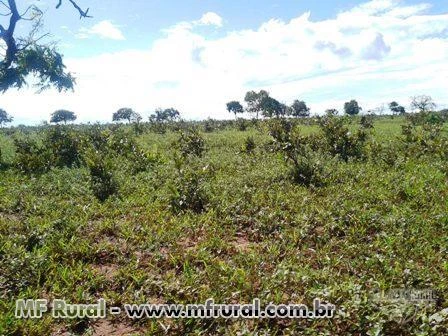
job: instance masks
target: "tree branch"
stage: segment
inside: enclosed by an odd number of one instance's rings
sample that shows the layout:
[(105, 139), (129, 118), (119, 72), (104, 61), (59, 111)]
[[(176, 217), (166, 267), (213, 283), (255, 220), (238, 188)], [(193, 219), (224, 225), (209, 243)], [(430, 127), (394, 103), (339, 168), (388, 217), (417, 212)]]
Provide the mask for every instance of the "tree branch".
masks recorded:
[(1, 4), (9, 10), (10, 10), (10, 7), (3, 1), (5, 0), (0, 0), (0, 4)]
[[(85, 18), (91, 18), (93, 17), (88, 15), (89, 8), (86, 9), (88, 10), (83, 11), (74, 0), (69, 0), (71, 4), (72, 4), (75, 9), (77, 9), (80, 15), (80, 19)], [(62, 4), (62, 0), (58, 0), (58, 4), (56, 5), (56, 9), (58, 9)]]
[[(17, 7), (16, 0), (0, 0), (0, 7), (3, 11), (5, 8), (11, 12), (4, 15), (9, 17), (9, 23), (8, 27), (0, 24), (0, 39), (4, 41), (0, 48), (6, 51), (0, 55), (0, 92), (3, 92), (13, 87), (20, 88), (27, 83), (26, 76), (30, 74), (36, 75), (40, 80), (39, 86), (43, 89), (52, 86), (56, 87), (59, 91), (73, 88), (75, 81), (71, 74), (64, 71), (65, 67), (62, 61), (62, 55), (55, 50), (47, 45), (36, 43), (49, 35), (36, 36), (41, 26), (42, 12), (39, 7), (32, 5), (27, 7), (23, 14), (20, 14)], [(17, 23), (22, 20), (29, 21), (34, 23), (28, 38), (22, 38), (15, 36)], [(89, 9), (84, 11), (78, 5), (76, 0), (68, 0), (71, 4), (80, 14), (80, 19), (85, 18), (90, 18), (93, 16), (88, 15)], [(56, 8), (58, 9), (62, 4), (62, 0), (57, 0)]]

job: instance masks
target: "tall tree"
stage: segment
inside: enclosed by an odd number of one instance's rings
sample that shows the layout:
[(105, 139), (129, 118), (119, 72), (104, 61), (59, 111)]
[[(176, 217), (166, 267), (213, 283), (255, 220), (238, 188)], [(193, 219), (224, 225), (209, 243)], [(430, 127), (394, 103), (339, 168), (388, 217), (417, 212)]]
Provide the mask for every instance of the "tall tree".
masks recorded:
[(301, 117), (306, 117), (310, 116), (310, 109), (306, 104), (304, 101), (296, 100), (295, 100), (291, 106), (291, 114), (292, 116), (300, 118)]
[(127, 120), (130, 124), (133, 120), (134, 122), (138, 122), (141, 120), (141, 116), (137, 113), (131, 108), (120, 108), (118, 111), (113, 114), (112, 121), (116, 121)]
[[(0, 91), (4, 92), (11, 88), (21, 88), (26, 85), (30, 75), (34, 76), (39, 81), (36, 85), (40, 91), (50, 87), (54, 87), (60, 91), (73, 89), (75, 80), (71, 73), (65, 71), (65, 66), (63, 63), (63, 57), (55, 48), (53, 43), (42, 43), (48, 34), (39, 34), (42, 25), (43, 11), (33, 3), (20, 11), (15, 0), (0, 0), (0, 15), (9, 19), (7, 27), (0, 23), (0, 39), (5, 43), (5, 52), (0, 55)], [(23, 28), (18, 29), (18, 22), (31, 22), (31, 27), (27, 36), (17, 36), (17, 30), (22, 31)], [(74, 0), (67, 0), (79, 13), (81, 18), (91, 17), (88, 14), (89, 9), (83, 11)], [(57, 0), (56, 9), (60, 8), (63, 0)]]
[(247, 112), (255, 114), (257, 119), (259, 118), (259, 113), (263, 111), (261, 104), (262, 104), (262, 100), (270, 96), (268, 92), (264, 90), (260, 90), (257, 94), (255, 91), (250, 91), (246, 93), (245, 100), (247, 104)]
[(271, 118), (275, 116), (277, 118), (279, 118), (285, 115), (287, 111), (287, 106), (281, 103), (277, 100), (271, 97), (268, 96), (263, 98), (260, 105), (262, 112), (263, 116)]
[(78, 118), (77, 117), (74, 112), (68, 111), (69, 110), (60, 109), (62, 110), (58, 110), (52, 113), (51, 116), (50, 122), (53, 123), (57, 123), (64, 122), (64, 124), (65, 124), (70, 121), (74, 121)]
[(237, 118), (237, 114), (239, 113), (243, 113), (244, 111), (243, 106), (237, 101), (230, 101), (232, 102), (228, 102), (226, 106), (227, 107), (227, 111), (235, 114), (235, 118)]
[(344, 106), (344, 110), (346, 114), (351, 115), (357, 115), (362, 109), (356, 100), (351, 100), (350, 102), (346, 102)]
[(178, 120), (180, 117), (180, 112), (177, 110), (173, 108), (169, 108), (165, 109), (156, 109), (155, 113), (150, 116), (149, 119), (152, 122), (172, 122)]
[(436, 105), (432, 98), (432, 97), (425, 95), (421, 95), (419, 96), (415, 96), (411, 98), (411, 107), (413, 110), (417, 110), (420, 112), (428, 112), (434, 110), (436, 107)]
[(393, 114), (405, 114), (406, 112), (405, 108), (397, 103), (398, 102), (394, 101), (389, 104), (389, 108)]
[(4, 123), (5, 124), (9, 123), (13, 121), (13, 117), (9, 115), (8, 114), (5, 110), (1, 109), (0, 110), (0, 127), (2, 127)]

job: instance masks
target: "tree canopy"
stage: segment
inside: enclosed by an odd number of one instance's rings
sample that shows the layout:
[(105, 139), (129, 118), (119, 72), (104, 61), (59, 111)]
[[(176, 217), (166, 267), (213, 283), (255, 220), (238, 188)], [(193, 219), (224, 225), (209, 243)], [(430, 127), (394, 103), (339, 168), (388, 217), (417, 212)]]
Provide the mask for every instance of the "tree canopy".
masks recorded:
[(350, 102), (346, 102), (344, 106), (344, 110), (346, 114), (351, 115), (357, 115), (362, 109), (356, 100), (351, 100)]
[(131, 121), (138, 122), (142, 119), (140, 115), (141, 114), (136, 113), (132, 108), (126, 108), (128, 107), (124, 108), (120, 108), (117, 112), (114, 113), (112, 117), (112, 121), (119, 121), (126, 120), (130, 123)]
[(256, 114), (256, 118), (258, 119), (259, 115), (259, 113), (263, 111), (262, 104), (262, 100), (270, 96), (268, 92), (264, 90), (260, 90), (257, 94), (255, 91), (250, 91), (246, 93), (245, 97), (245, 101), (247, 104), (247, 111), (250, 113)]
[(53, 123), (58, 123), (63, 122), (66, 124), (67, 122), (74, 121), (78, 118), (77, 117), (75, 113), (67, 110), (61, 109), (62, 110), (58, 110), (52, 113), (51, 116), (50, 122)]
[(260, 108), (261, 106), (263, 116), (271, 118), (275, 116), (277, 118), (279, 118), (285, 115), (287, 111), (287, 106), (281, 103), (277, 100), (271, 97), (267, 96), (261, 100)]
[(295, 117), (308, 117), (310, 114), (310, 108), (308, 107), (307, 106), (305, 102), (300, 100), (295, 100), (291, 106), (290, 112), (291, 110), (291, 115)]
[(0, 108), (0, 127), (4, 124), (9, 123), (13, 121), (13, 117), (12, 117), (4, 110)]
[(428, 112), (434, 110), (436, 107), (436, 105), (432, 98), (432, 97), (425, 95), (421, 95), (419, 96), (415, 96), (411, 98), (411, 108), (420, 112)]
[(402, 114), (406, 113), (406, 111), (404, 107), (400, 105), (395, 101), (394, 101), (389, 104), (390, 111), (391, 110), (394, 114)]
[(157, 109), (149, 118), (151, 122), (171, 122), (180, 119), (180, 112), (177, 110), (173, 108), (168, 108), (166, 109)]
[[(63, 62), (63, 57), (56, 49), (53, 43), (41, 43), (49, 34), (39, 34), (43, 25), (42, 21), (44, 13), (38, 6), (32, 4), (20, 11), (15, 0), (2, 0), (0, 3), (0, 15), (9, 19), (8, 26), (0, 25), (0, 39), (5, 43), (5, 50), (3, 54), (0, 54), (0, 92), (4, 92), (11, 88), (21, 88), (26, 85), (30, 77), (29, 75), (37, 79), (36, 87), (41, 91), (48, 88), (53, 87), (60, 91), (69, 90), (73, 90), (75, 82), (73, 75), (65, 70), (66, 68)], [(17, 36), (18, 23), (23, 21), (32, 23), (27, 36)], [(83, 11), (74, 0), (67, 0), (79, 13), (81, 18), (87, 18), (89, 9)], [(61, 7), (63, 0), (58, 0), (56, 4), (56, 9)]]
[(228, 102), (226, 106), (228, 112), (236, 114), (235, 115), (236, 118), (238, 113), (243, 113), (244, 111), (243, 106), (237, 101), (230, 101), (232, 102)]

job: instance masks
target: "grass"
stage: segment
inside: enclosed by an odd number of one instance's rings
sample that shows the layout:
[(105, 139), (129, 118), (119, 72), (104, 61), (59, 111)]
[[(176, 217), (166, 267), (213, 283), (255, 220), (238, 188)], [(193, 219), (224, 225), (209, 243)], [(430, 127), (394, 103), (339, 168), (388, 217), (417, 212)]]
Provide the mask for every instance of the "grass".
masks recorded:
[[(230, 128), (203, 134), (207, 150), (202, 157), (191, 158), (189, 164), (196, 169), (210, 169), (203, 186), (207, 196), (206, 208), (203, 212), (184, 211), (176, 214), (170, 207), (171, 188), (178, 183), (174, 161), (176, 133), (157, 134), (147, 131), (137, 137), (138, 145), (159, 155), (158, 163), (143, 172), (130, 174), (122, 157), (115, 160), (114, 173), (120, 187), (119, 194), (102, 203), (95, 198), (89, 187), (89, 172), (86, 167), (54, 168), (44, 174), (32, 176), (20, 173), (12, 166), (0, 171), (0, 335), (93, 334), (108, 328), (122, 330), (121, 334), (270, 335), (440, 335), (448, 332), (447, 320), (433, 321), (430, 317), (446, 308), (448, 265), (447, 162), (437, 154), (409, 157), (401, 146), (401, 126), (406, 121), (401, 118), (375, 120), (374, 141), (396, 145), (398, 156), (397, 164), (387, 165), (372, 152), (364, 160), (328, 160), (329, 173), (325, 184), (315, 188), (295, 184), (288, 178), (288, 168), (280, 153), (269, 150), (269, 132), (252, 127), (243, 132)], [(106, 321), (54, 320), (47, 314), (42, 320), (19, 320), (14, 317), (15, 300), (19, 298), (63, 298), (73, 303), (93, 302), (104, 297), (110, 306), (128, 303), (204, 303), (209, 297), (220, 303), (247, 303), (258, 297), (264, 303), (311, 303), (316, 296), (334, 304), (338, 310), (335, 318), (330, 320), (130, 320), (123, 316)], [(372, 295), (377, 289), (386, 291), (393, 288), (432, 288), (438, 292), (439, 300), (423, 306), (403, 302), (375, 301)], [(13, 134), (0, 135), (0, 146), (8, 164), (14, 164)], [(247, 136), (252, 136), (257, 144), (253, 154), (240, 151)], [(319, 133), (317, 126), (300, 126), (303, 134)]]

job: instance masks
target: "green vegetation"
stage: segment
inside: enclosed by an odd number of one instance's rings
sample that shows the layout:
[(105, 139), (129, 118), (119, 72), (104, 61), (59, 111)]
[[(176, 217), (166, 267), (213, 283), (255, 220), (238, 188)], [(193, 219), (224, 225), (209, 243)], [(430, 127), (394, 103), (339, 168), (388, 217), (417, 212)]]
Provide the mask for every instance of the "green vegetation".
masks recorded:
[[(114, 322), (114, 328), (150, 335), (238, 335), (447, 335), (448, 251), (448, 131), (446, 114), (424, 113), (415, 115), (359, 118), (348, 116), (339, 117), (332, 111), (325, 117), (243, 121), (229, 121), (179, 122), (175, 121), (140, 123), (138, 133), (132, 125), (54, 126), (12, 128), (0, 130), (0, 335), (35, 335), (60, 334), (91, 335), (98, 325)], [(48, 314), (39, 320), (19, 320), (14, 317), (15, 300), (21, 298), (64, 298), (71, 303), (93, 303), (104, 297), (110, 306), (126, 303), (202, 303), (211, 297), (218, 303), (248, 303), (257, 297), (264, 303), (304, 303), (310, 305), (315, 297), (337, 305), (336, 318), (320, 320), (131, 320), (121, 315), (111, 321), (55, 320)], [(437, 291), (439, 299), (429, 303), (377, 299), (373, 293), (395, 288), (431, 288)], [(252, 93), (246, 99), (255, 115), (262, 111), (256, 105), (268, 95)], [(300, 101), (296, 105), (298, 113), (309, 112)]]

